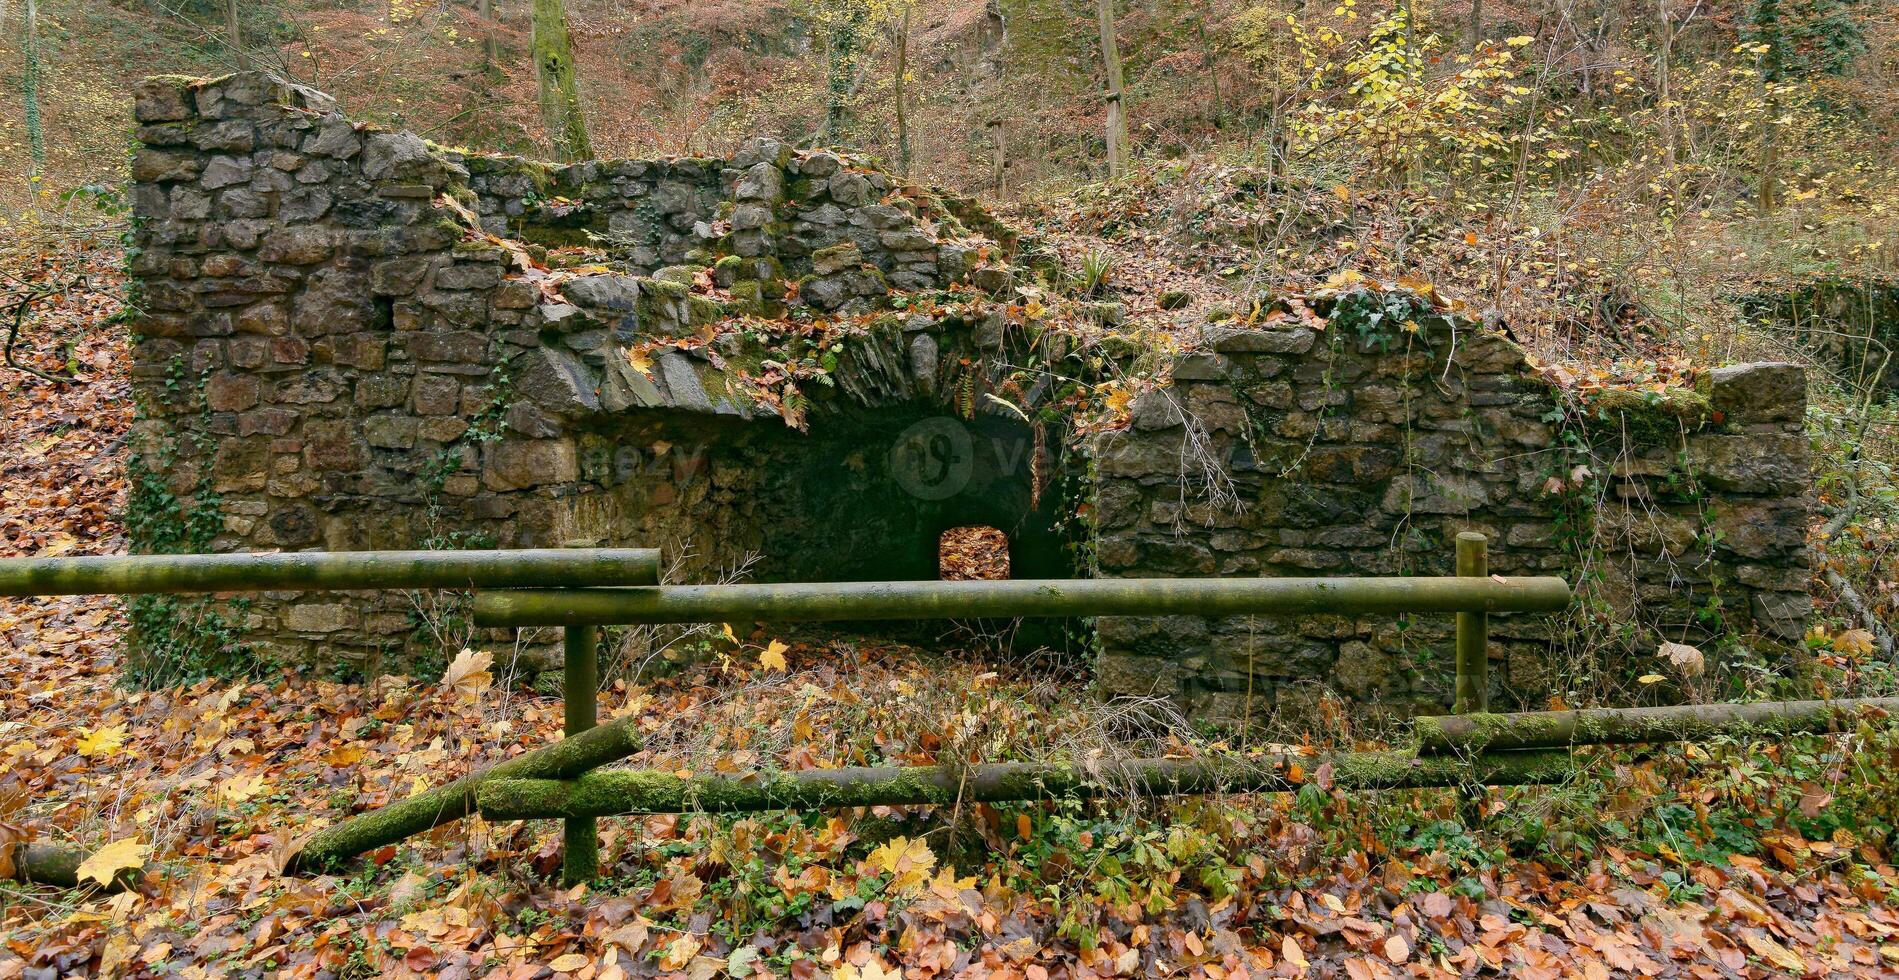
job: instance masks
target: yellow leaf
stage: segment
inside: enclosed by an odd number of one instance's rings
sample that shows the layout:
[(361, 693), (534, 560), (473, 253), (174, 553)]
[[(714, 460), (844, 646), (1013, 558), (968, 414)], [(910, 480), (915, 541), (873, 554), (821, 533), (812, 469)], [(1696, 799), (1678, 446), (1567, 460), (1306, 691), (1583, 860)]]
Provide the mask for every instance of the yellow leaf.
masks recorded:
[(654, 365), (649, 353), (643, 349), (635, 348), (630, 348), (625, 352), (631, 367), (640, 374), (649, 378), (651, 377)]
[(928, 874), (935, 864), (936, 858), (924, 840), (895, 837), (869, 854), (869, 861), (875, 867), (891, 874), (890, 889), (900, 893), (917, 891), (928, 879)]
[(80, 754), (88, 758), (107, 757), (117, 753), (127, 740), (128, 730), (123, 724), (102, 729), (90, 730), (76, 742), (76, 747)]
[(1807, 966), (1801, 957), (1758, 930), (1749, 929), (1742, 932), (1742, 938), (1751, 949), (1764, 960), (1777, 967), (1794, 975), (1801, 975), (1807, 973)]
[(1650, 673), (1643, 675), (1637, 679), (1639, 684), (1650, 685), (1667, 680), (1663, 675)]
[(1513, 47), (1519, 47), (1526, 46), (1534, 42), (1534, 37), (1526, 35), (1520, 35), (1506, 39), (1506, 44)]
[(87, 857), (78, 867), (77, 876), (81, 882), (92, 880), (103, 886), (109, 884), (122, 871), (143, 868), (148, 851), (148, 847), (131, 836), (112, 842), (100, 848)]
[(1340, 200), (1349, 202), (1353, 193), (1347, 185), (1335, 185), (1331, 190)]
[(690, 935), (682, 935), (667, 945), (659, 965), (666, 970), (677, 970), (689, 963), (702, 947), (702, 941)]
[(784, 655), (788, 648), (787, 645), (777, 640), (772, 640), (760, 655), (759, 660), (761, 666), (767, 669), (783, 671), (788, 669), (788, 664)]
[(577, 953), (567, 953), (556, 958), (548, 964), (548, 968), (556, 972), (567, 973), (574, 973), (592, 962), (591, 958), (583, 954)]
[(1832, 646), (1836, 651), (1850, 655), (1870, 655), (1875, 649), (1875, 638), (1870, 631), (1863, 629), (1853, 629), (1842, 632), (1832, 639)]
[(222, 798), (231, 803), (242, 803), (264, 794), (269, 788), (268, 780), (259, 774), (242, 777), (237, 777), (227, 781), (220, 786), (219, 793)]

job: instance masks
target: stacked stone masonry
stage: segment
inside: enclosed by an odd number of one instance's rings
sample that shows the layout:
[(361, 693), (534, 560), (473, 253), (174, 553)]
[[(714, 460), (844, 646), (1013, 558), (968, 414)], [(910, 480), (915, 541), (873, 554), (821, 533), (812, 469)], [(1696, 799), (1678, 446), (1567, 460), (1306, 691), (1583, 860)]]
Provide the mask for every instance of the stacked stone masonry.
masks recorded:
[[(138, 89), (133, 270), (143, 297), (133, 373), (143, 413), (134, 448), (173, 494), (216, 504), (218, 550), (545, 546), (575, 539), (667, 548), (673, 581), (712, 581), (745, 563), (757, 579), (883, 579), (933, 576), (937, 532), (962, 523), (994, 524), (1010, 533), (1018, 576), (1443, 574), (1457, 530), (1490, 532), (1496, 572), (1565, 574), (1585, 581), (1592, 614), (1688, 643), (1715, 634), (1797, 641), (1806, 617), (1804, 382), (1797, 367), (1759, 364), (1714, 372), (1701, 417), (1632, 411), (1586, 428), (1586, 451), (1567, 443), (1559, 400), (1503, 336), (1432, 316), (1416, 334), (1346, 340), (1342, 329), (1228, 329), (1171, 366), (1172, 385), (1136, 399), (1132, 426), (1062, 455), (1062, 441), (976, 395), (1003, 365), (1027, 364), (1024, 333), (998, 312), (921, 316), (895, 297), (1014, 296), (1007, 234), (966, 202), (906, 186), (847, 157), (754, 140), (729, 159), (602, 161), (560, 167), (438, 148), (413, 135), (352, 124), (325, 95), (247, 72), (212, 80), (153, 78)], [(1449, 689), (1448, 615), (1406, 623), (1326, 617), (1297, 621), (1103, 620), (1099, 680), (1107, 693), (1163, 693), (1210, 715), (1298, 711), (1325, 690), (1404, 711), (1442, 705)], [(268, 594), (242, 609), (241, 638), (281, 662), (391, 670), (442, 655), (425, 603), (401, 594)], [(801, 433), (740, 377), (762, 371), (758, 348), (708, 324), (789, 313), (804, 319), (868, 315), (873, 325), (841, 346)], [(1564, 620), (1498, 617), (1495, 674), (1502, 703), (1535, 702), (1565, 653)], [(1076, 499), (1052, 491), (1054, 472), (1083, 473), (1082, 454), (1093, 454), (1096, 568), (1078, 568), (1063, 544)], [(955, 482), (939, 493), (894, 465), (919, 436), (960, 445)], [(527, 274), (520, 252), (575, 243), (606, 250), (611, 272)], [(1053, 395), (1039, 384), (1005, 399), (1037, 414)], [(1063, 340), (1048, 334), (1033, 355), (1060, 360)]]
[[(1487, 534), (1493, 574), (1563, 576), (1579, 587), (1575, 615), (1492, 616), (1492, 700), (1499, 707), (1544, 707), (1569, 667), (1611, 648), (1651, 664), (1659, 641), (1745, 646), (1773, 661), (1801, 639), (1809, 613), (1804, 372), (1790, 363), (1744, 365), (1711, 371), (1701, 392), (1604, 401), (1583, 418), (1532, 370), (1520, 348), (1500, 334), (1441, 316), (1424, 316), (1418, 330), (1368, 338), (1302, 327), (1230, 330), (1174, 364), (1174, 386), (1135, 399), (1132, 428), (1100, 442), (1098, 562), (1103, 575), (1286, 576), (1453, 574), (1455, 534), (1470, 529)], [(1100, 621), (1102, 685), (1114, 694), (1167, 694), (1206, 716), (1309, 718), (1327, 694), (1404, 713), (1441, 710), (1451, 700), (1453, 616), (1392, 619), (1321, 616), (1295, 620), (1111, 619)]]
[[(802, 435), (749, 393), (725, 359), (757, 354), (725, 344), (662, 346), (642, 371), (627, 355), (640, 342), (685, 338), (724, 318), (802, 308), (807, 318), (885, 309), (892, 289), (1009, 288), (1000, 249), (960, 225), (961, 202), (901, 185), (844, 157), (754, 140), (730, 160), (601, 161), (564, 167), (443, 150), (411, 134), (352, 124), (325, 95), (251, 72), (214, 79), (156, 78), (139, 87), (133, 185), (137, 246), (132, 267), (144, 300), (135, 353), (139, 454), (182, 499), (216, 499), (222, 521), (217, 550), (542, 546), (573, 540), (666, 547), (679, 580), (712, 579), (762, 552), (756, 575), (869, 577), (879, 558), (933, 575), (934, 550), (908, 545), (948, 520), (1021, 521), (1042, 503), (990, 461), (956, 498), (870, 515), (849, 512), (850, 503), (902, 497), (881, 467), (865, 464), (866, 441), (889, 443), (917, 419), (941, 413), (952, 378), (1005, 343), (1001, 323), (890, 316), (840, 352), (829, 384), (809, 393), (833, 411), (890, 410)], [(255, 649), (286, 663), (396, 667), (439, 652), (439, 641), (408, 596), (263, 595), (243, 612), (242, 635)], [(510, 244), (478, 234), (482, 228), (545, 246), (588, 242), (614, 255), (613, 272), (533, 281)], [(689, 288), (701, 275), (717, 281), (722, 301)]]

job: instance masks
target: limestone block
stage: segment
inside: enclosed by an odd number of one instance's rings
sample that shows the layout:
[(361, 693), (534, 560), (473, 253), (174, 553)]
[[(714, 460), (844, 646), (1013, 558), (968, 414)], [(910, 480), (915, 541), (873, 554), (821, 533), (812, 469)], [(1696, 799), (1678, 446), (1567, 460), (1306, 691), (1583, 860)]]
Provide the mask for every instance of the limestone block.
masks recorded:
[(156, 123), (187, 120), (193, 115), (185, 79), (172, 76), (146, 78), (134, 85), (134, 113), (137, 120), (143, 123)]
[(1806, 373), (1800, 365), (1784, 362), (1756, 362), (1717, 368), (1710, 371), (1707, 377), (1707, 393), (1714, 410), (1722, 414), (1724, 423), (1751, 424), (1773, 422), (1802, 421), (1806, 415)]
[(301, 633), (334, 633), (348, 629), (356, 624), (357, 618), (349, 605), (344, 603), (303, 602), (289, 607), (284, 614), (284, 628)]
[(578, 478), (578, 461), (574, 443), (565, 439), (507, 439), (486, 447), (483, 453), (482, 485), (490, 491), (501, 492), (570, 483)]
[(1751, 432), (1736, 435), (1700, 434), (1689, 440), (1690, 464), (1698, 476), (1714, 489), (1745, 493), (1800, 494), (1810, 479), (1805, 433)]
[(1287, 329), (1249, 329), (1220, 333), (1211, 338), (1213, 350), (1223, 354), (1249, 354), (1260, 353), (1283, 354), (1302, 354), (1310, 350), (1316, 339), (1316, 334), (1307, 327), (1295, 327)]
[(576, 357), (567, 351), (551, 347), (542, 347), (529, 351), (520, 358), (515, 383), (515, 393), (556, 416), (572, 417), (599, 412), (602, 408), (598, 390), (600, 380)]

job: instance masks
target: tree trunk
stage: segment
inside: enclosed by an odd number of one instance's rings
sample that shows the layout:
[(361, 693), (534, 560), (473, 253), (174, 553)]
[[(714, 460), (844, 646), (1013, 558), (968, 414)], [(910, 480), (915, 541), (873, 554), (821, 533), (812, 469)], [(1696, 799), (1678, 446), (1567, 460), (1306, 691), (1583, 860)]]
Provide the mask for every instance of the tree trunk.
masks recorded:
[(1110, 178), (1121, 176), (1127, 166), (1128, 136), (1125, 113), (1122, 69), (1115, 32), (1114, 0), (1096, 0), (1102, 57), (1106, 79), (1106, 140)]
[(893, 87), (897, 133), (899, 173), (906, 178), (911, 177), (912, 161), (912, 150), (905, 103), (905, 77), (907, 70), (907, 52), (910, 36), (911, 16), (915, 3), (907, 3), (904, 7), (896, 39), (896, 60)]
[(225, 0), (225, 23), (227, 34), (226, 40), (241, 70), (252, 70), (254, 64), (245, 47), (242, 34), (238, 0)]
[(592, 159), (594, 155), (587, 132), (578, 89), (577, 72), (562, 0), (532, 0), (532, 45), (537, 73), (541, 111), (545, 129), (556, 158), (564, 162), (575, 162)]
[(493, 0), (478, 0), (477, 11), (483, 23), (483, 37), (482, 41), (483, 59), (483, 73), (492, 81), (498, 73), (499, 65), (498, 39), (493, 28)]
[(1671, 106), (1670, 77), (1670, 65), (1672, 60), (1673, 22), (1668, 7), (1668, 0), (1658, 0), (1658, 14), (1660, 38), (1657, 56), (1657, 92), (1663, 141), (1664, 165), (1673, 174), (1677, 161), (1677, 141), (1674, 112)]
[(320, 872), (350, 858), (460, 819), (473, 811), (476, 789), (488, 779), (568, 779), (635, 753), (642, 745), (635, 715), (604, 724), (488, 768), (476, 770), (445, 785), (355, 817), (313, 835), (292, 858), (285, 873)]
[(1716, 704), (1422, 717), (1415, 720), (1419, 754), (1558, 748), (1584, 744), (1620, 744), (1698, 740), (1719, 735), (1787, 735), (1836, 731), (1861, 718), (1885, 721), (1899, 708), (1899, 697), (1821, 701), (1767, 702), (1751, 704)]
[(1754, 25), (1760, 41), (1768, 49), (1763, 54), (1762, 79), (1767, 89), (1766, 120), (1761, 129), (1762, 138), (1758, 178), (1757, 209), (1762, 216), (1771, 214), (1778, 206), (1779, 154), (1778, 148), (1780, 104), (1775, 90), (1783, 77), (1784, 65), (1783, 38), (1778, 10), (1778, 0), (1759, 0)]
[(28, 144), (33, 197), (36, 202), (39, 182), (45, 168), (45, 146), (39, 99), (42, 77), (41, 55), (37, 27), (37, 0), (25, 0), (23, 32), (23, 54), (24, 60), (23, 85), (24, 121)]
[(1207, 30), (1207, 18), (1210, 14), (1210, 8), (1196, 16), (1196, 30), (1206, 64), (1213, 102), (1212, 117), (1215, 128), (1220, 128), (1224, 113), (1218, 66), (1215, 47)]
[[(67, 888), (77, 888), (80, 884), (78, 869), (88, 855), (78, 850), (53, 844), (29, 843), (16, 846), (11, 854), (15, 880)], [(118, 892), (130, 888), (136, 883), (139, 874), (133, 869), (124, 869), (102, 888), (107, 892)]]
[(1140, 759), (1102, 765), (1097, 771), (1066, 764), (1009, 763), (977, 765), (814, 770), (741, 778), (711, 777), (681, 778), (668, 771), (596, 771), (572, 780), (516, 779), (489, 781), (477, 791), (479, 812), (487, 819), (541, 819), (645, 813), (723, 812), (875, 806), (935, 805), (1067, 798), (1281, 792), (1295, 791), (1325, 770), (1333, 786), (1361, 789), (1392, 789), (1465, 784), (1513, 785), (1561, 782), (1575, 773), (1566, 752), (1497, 753), (1468, 760), (1454, 756), (1419, 758), (1403, 752), (1365, 752), (1320, 756), (1275, 756), (1212, 760)]
[(1468, 22), (1468, 47), (1470, 51), (1474, 52), (1482, 41), (1482, 17), (1483, 7), (1482, 0), (1471, 0), (1471, 5)]

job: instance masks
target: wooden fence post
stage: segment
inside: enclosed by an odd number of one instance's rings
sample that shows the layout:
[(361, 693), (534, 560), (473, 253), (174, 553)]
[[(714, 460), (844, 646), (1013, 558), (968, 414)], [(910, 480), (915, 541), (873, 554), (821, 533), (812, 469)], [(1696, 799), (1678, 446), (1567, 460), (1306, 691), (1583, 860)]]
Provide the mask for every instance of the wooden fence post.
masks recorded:
[[(1454, 714), (1488, 712), (1488, 616), (1486, 612), (1457, 612), (1456, 620)], [(1456, 574), (1461, 577), (1488, 576), (1487, 537), (1479, 532), (1463, 531), (1456, 536)], [(1465, 825), (1473, 828), (1482, 824), (1485, 818), (1486, 787), (1466, 785), (1458, 789), (1460, 815)]]
[[(1488, 613), (1478, 611), (1456, 613), (1455, 689), (1453, 711), (1458, 714), (1488, 711)], [(1488, 577), (1487, 538), (1482, 533), (1465, 531), (1456, 536), (1456, 574), (1461, 577)]]
[[(572, 625), (564, 627), (564, 733), (569, 738), (595, 727), (597, 722), (598, 677), (598, 628), (590, 625)], [(597, 819), (592, 817), (576, 817), (563, 819), (563, 852), (562, 883), (568, 887), (597, 878), (599, 858)], [(594, 547), (594, 541), (568, 541), (564, 547)]]

